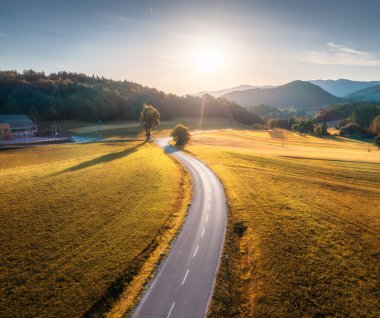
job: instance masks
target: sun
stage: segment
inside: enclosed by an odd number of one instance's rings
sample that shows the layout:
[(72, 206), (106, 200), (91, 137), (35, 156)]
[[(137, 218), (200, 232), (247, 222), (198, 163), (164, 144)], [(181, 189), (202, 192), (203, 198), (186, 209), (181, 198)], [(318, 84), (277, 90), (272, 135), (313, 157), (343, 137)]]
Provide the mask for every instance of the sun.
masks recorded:
[(203, 47), (205, 48), (200, 48), (196, 53), (196, 63), (200, 71), (205, 72), (213, 72), (217, 70), (218, 70), (221, 65), (221, 62), (222, 58), (221, 53), (217, 48), (211, 47)]

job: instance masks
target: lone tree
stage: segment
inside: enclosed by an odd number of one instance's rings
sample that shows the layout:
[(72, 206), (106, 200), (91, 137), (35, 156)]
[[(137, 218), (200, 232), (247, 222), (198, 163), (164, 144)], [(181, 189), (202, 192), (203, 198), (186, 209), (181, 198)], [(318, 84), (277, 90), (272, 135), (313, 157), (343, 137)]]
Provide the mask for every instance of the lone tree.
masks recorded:
[(179, 124), (172, 130), (171, 135), (172, 137), (175, 142), (175, 146), (180, 147), (182, 147), (189, 143), (190, 139), (190, 133), (188, 127), (185, 126), (181, 124)]
[(146, 133), (146, 141), (149, 141), (151, 138), (151, 130), (156, 127), (158, 126), (160, 119), (160, 115), (159, 111), (152, 106), (147, 104), (144, 104), (140, 117), (140, 120), (141, 124), (144, 128)]
[(314, 134), (317, 136), (321, 136), (323, 131), (321, 125), (316, 125), (314, 128)]

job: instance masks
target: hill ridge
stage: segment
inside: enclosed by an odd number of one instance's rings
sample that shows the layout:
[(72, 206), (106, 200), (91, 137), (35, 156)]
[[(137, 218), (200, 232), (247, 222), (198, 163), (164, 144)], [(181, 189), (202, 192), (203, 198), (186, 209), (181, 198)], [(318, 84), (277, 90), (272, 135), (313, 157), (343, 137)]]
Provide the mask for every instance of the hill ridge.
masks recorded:
[(234, 101), (244, 106), (251, 106), (261, 104), (265, 104), (279, 108), (294, 108), (298, 110), (304, 109), (305, 110), (317, 110), (325, 106), (343, 101), (343, 100), (325, 91), (320, 87), (307, 81), (296, 80), (285, 84), (271, 88), (263, 89), (259, 88), (241, 91), (237, 91), (226, 94), (221, 97)]

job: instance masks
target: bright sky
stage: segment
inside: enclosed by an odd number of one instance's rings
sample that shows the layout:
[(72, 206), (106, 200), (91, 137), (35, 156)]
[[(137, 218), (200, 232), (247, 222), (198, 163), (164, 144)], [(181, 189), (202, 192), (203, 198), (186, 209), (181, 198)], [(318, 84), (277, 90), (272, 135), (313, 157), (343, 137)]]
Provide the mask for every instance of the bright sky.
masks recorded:
[(379, 39), (380, 21), (380, 0), (248, 0), (244, 1), (208, 0), (199, 1), (169, 0), (69, 0), (63, 1), (49, 0), (0, 1), (0, 69), (15, 69), (19, 71), (30, 68), (48, 73), (63, 70), (97, 75), (115, 79), (130, 80), (168, 92), (179, 94), (194, 93), (204, 90), (215, 90), (244, 84), (259, 85), (278, 85), (294, 80), (327, 79), (347, 78), (357, 80), (380, 80), (380, 43)]

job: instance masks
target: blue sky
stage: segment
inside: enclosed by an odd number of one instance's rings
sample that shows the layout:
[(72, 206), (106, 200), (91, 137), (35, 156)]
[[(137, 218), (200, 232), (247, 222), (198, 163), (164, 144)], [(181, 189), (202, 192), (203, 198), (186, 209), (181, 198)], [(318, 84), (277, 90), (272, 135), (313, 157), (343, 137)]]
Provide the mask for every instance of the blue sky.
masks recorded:
[(63, 70), (94, 74), (115, 79), (126, 79), (169, 92), (180, 94), (224, 88), (242, 84), (263, 85), (275, 85), (295, 80), (348, 78), (358, 80), (380, 80), (380, 43), (378, 33), (380, 29), (380, 1), (354, 0), (316, 0), (214, 1), (169, 1), (127, 0), (121, 1), (79, 0), (73, 1), (5, 0), (0, 2), (0, 69), (15, 69), (20, 71), (31, 68), (48, 73)]

